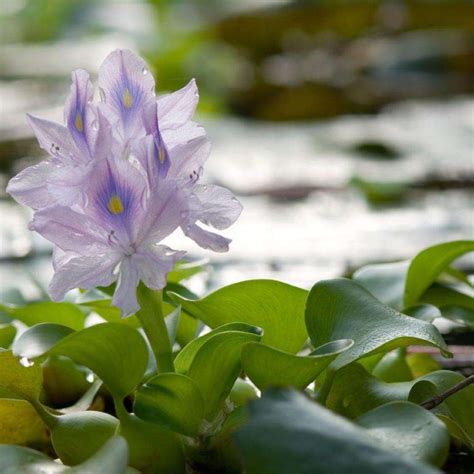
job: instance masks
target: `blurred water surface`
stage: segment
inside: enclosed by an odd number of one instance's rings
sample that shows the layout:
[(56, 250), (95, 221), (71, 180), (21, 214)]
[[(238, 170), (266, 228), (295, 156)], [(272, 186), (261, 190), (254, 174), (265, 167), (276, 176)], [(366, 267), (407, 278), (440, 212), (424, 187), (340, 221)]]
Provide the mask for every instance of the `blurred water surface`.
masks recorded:
[[(51, 28), (43, 30), (31, 19), (33, 4), (25, 0), (23, 9), (13, 2), (4, 4), (17, 9), (0, 17), (0, 26), (11, 20), (0, 47), (0, 189), (14, 172), (43, 158), (24, 119), (26, 111), (59, 121), (71, 70), (81, 66), (95, 74), (104, 56), (117, 46), (143, 50), (158, 73), (159, 92), (181, 86), (194, 75), (203, 91), (198, 120), (206, 127), (214, 148), (203, 179), (233, 188), (245, 206), (240, 220), (226, 234), (234, 240), (229, 253), (211, 256), (214, 269), (208, 284), (213, 287), (242, 279), (269, 277), (308, 287), (318, 279), (339, 276), (364, 263), (408, 258), (424, 247), (440, 241), (467, 238), (474, 236), (474, 101), (470, 93), (472, 38), (474, 23), (467, 18), (454, 29), (449, 16), (431, 14), (432, 24), (407, 27), (407, 14), (419, 21), (418, 2), (359, 2), (359, 11), (347, 2), (320, 2), (305, 2), (304, 8), (312, 8), (310, 24), (301, 20), (300, 2), (153, 2), (132, 1), (50, 2)], [(28, 297), (39, 297), (51, 274), (48, 243), (26, 229), (30, 214), (3, 194), (0, 203), (0, 289), (14, 297), (13, 289), (20, 289)], [(177, 234), (169, 240), (175, 248), (189, 249), (190, 257), (210, 256)], [(454, 20), (466, 13), (464, 2), (435, 2), (440, 5), (451, 4)], [(262, 18), (268, 20), (268, 30), (258, 29), (251, 41), (242, 33), (252, 25), (261, 25)], [(356, 30), (340, 20), (347, 14), (358, 26)], [(461, 262), (466, 267), (474, 267), (472, 257)], [(18, 19), (37, 26), (26, 30)], [(284, 34), (274, 26), (283, 25)], [(319, 24), (324, 12), (324, 28)]]

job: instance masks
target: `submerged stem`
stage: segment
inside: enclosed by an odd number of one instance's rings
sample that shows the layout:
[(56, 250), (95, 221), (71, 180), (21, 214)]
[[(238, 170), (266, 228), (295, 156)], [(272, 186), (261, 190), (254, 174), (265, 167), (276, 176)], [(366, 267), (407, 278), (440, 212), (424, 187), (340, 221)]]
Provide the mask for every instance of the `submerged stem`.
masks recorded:
[(174, 372), (174, 367), (172, 355), (172, 349), (162, 310), (162, 291), (155, 291), (148, 288), (141, 282), (137, 289), (137, 297), (141, 308), (136, 314), (144, 330), (150, 344), (156, 360), (157, 368), (159, 373), (168, 372)]

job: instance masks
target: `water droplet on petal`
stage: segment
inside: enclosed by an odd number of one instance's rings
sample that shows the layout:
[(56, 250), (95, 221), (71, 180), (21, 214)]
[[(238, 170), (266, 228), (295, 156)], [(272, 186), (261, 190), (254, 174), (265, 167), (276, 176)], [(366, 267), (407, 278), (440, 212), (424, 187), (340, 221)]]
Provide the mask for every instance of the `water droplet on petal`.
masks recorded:
[(34, 365), (34, 362), (30, 361), (27, 357), (22, 357), (19, 361), (22, 366), (25, 367), (30, 367)]
[(237, 198), (233, 197), (231, 199), (232, 202), (238, 203), (239, 202)]
[(182, 211), (181, 213), (181, 217), (184, 218), (188, 217), (189, 213), (188, 211)]
[(99, 88), (99, 93), (101, 101), (101, 102), (106, 103), (106, 96), (105, 91), (101, 88)]
[(148, 73), (148, 69), (145, 67), (142, 68), (142, 73), (143, 75), (147, 75)]
[(202, 187), (202, 191), (205, 192), (207, 192), (209, 188), (207, 187), (209, 186), (205, 185)]
[(150, 91), (153, 96), (157, 95), (156, 94), (155, 90), (155, 86), (154, 85), (151, 89), (151, 91)]
[(88, 98), (87, 103), (90, 104), (93, 102), (93, 97), (92, 96)]
[(99, 124), (97, 120), (93, 120), (91, 124), (92, 129), (96, 131), (99, 129)]

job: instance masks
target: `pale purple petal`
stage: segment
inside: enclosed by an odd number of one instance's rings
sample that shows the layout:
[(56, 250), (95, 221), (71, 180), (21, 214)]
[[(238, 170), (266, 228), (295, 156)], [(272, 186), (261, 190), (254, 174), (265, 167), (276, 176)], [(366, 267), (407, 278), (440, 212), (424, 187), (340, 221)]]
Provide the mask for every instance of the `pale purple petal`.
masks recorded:
[(103, 252), (107, 250), (109, 236), (106, 230), (98, 225), (94, 220), (83, 214), (73, 211), (70, 207), (56, 205), (37, 211), (31, 224), (32, 229), (38, 232), (44, 237), (65, 251), (72, 251), (82, 254), (86, 254), (93, 251), (98, 252)]
[(161, 289), (166, 285), (167, 279), (167, 275), (173, 268), (178, 260), (183, 258), (186, 252), (182, 251), (175, 251), (163, 245), (154, 245), (147, 248), (140, 248), (133, 257), (139, 269), (140, 278), (147, 287), (157, 290)]
[(40, 147), (46, 151), (55, 160), (60, 163), (68, 163), (83, 160), (83, 157), (73, 141), (67, 128), (59, 124), (27, 114), (30, 124), (38, 140)]
[(10, 180), (6, 189), (7, 193), (13, 196), (16, 201), (21, 204), (26, 205), (34, 209), (39, 209), (55, 203), (54, 199), (49, 193), (47, 187), (47, 181), (54, 166), (51, 162), (43, 161), (36, 165), (26, 168)]
[(129, 50), (116, 50), (105, 59), (99, 70), (99, 85), (103, 101), (101, 106), (109, 118), (117, 124), (120, 129), (120, 135), (125, 145), (131, 137), (135, 138), (143, 132), (142, 118), (143, 108), (150, 101), (155, 101), (154, 92), (155, 82), (144, 61)]
[(209, 249), (213, 251), (221, 253), (229, 251), (229, 244), (231, 243), (231, 239), (226, 238), (218, 234), (209, 231), (202, 228), (195, 224), (189, 224), (182, 227), (184, 234), (193, 240), (201, 247), (205, 249)]
[(64, 110), (65, 122), (68, 129), (74, 141), (85, 157), (92, 157), (92, 152), (93, 130), (92, 125), (96, 120), (96, 115), (91, 104), (94, 92), (93, 86), (90, 80), (89, 75), (86, 71), (80, 69), (72, 72), (72, 80), (71, 91), (67, 99)]
[(178, 178), (193, 182), (197, 181), (202, 173), (202, 168), (210, 153), (211, 146), (209, 140), (205, 137), (198, 137), (185, 144), (177, 146), (170, 150), (171, 167), (168, 173), (168, 177)]
[(67, 292), (75, 288), (79, 288), (88, 290), (93, 289), (99, 286), (109, 286), (115, 279), (114, 270), (119, 262), (117, 254), (94, 254), (96, 255), (85, 257), (87, 256), (76, 257), (69, 260), (64, 264), (57, 268), (49, 287), (49, 292), (53, 301), (58, 301), (62, 300)]
[(152, 190), (147, 202), (145, 212), (140, 220), (135, 220), (136, 242), (144, 246), (157, 243), (164, 239), (185, 222), (190, 213), (190, 208), (197, 199), (186, 189), (180, 187), (177, 182), (171, 180), (165, 179), (156, 187)]
[(200, 125), (191, 121), (176, 129), (166, 128), (161, 128), (161, 135), (169, 150), (179, 145), (182, 145), (196, 138), (201, 137), (206, 135), (205, 129)]
[(124, 257), (120, 264), (119, 275), (116, 288), (113, 296), (112, 303), (115, 306), (121, 309), (122, 317), (124, 317), (134, 313), (140, 309), (137, 299), (136, 291), (139, 281), (139, 270), (136, 263), (132, 257)]
[(194, 114), (199, 100), (199, 95), (195, 80), (193, 78), (188, 84), (181, 89), (172, 93), (161, 96), (158, 99), (158, 118), (161, 130), (170, 129), (175, 129), (180, 127), (190, 120)]
[(208, 225), (220, 230), (227, 228), (237, 220), (242, 211), (242, 205), (235, 197), (232, 192), (225, 188), (215, 185), (196, 185), (193, 190), (201, 202), (202, 207), (199, 213), (198, 219)]

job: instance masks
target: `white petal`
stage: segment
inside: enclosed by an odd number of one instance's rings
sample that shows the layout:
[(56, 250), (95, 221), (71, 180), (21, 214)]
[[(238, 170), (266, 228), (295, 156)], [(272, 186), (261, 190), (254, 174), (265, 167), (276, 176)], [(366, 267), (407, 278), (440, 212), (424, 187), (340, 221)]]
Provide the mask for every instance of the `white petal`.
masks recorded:
[(47, 181), (51, 173), (54, 168), (53, 164), (47, 161), (44, 161), (36, 165), (26, 168), (10, 180), (6, 189), (7, 193), (11, 194), (18, 203), (29, 206), (34, 209), (39, 209), (53, 204), (55, 201), (48, 191), (47, 186)]
[(220, 230), (227, 228), (235, 222), (240, 215), (243, 209), (241, 204), (235, 197), (232, 192), (225, 188), (215, 185), (195, 185), (194, 192), (198, 197), (202, 205), (202, 208), (199, 214), (199, 220)]
[(121, 261), (118, 280), (111, 304), (121, 309), (122, 317), (130, 315), (134, 313), (140, 309), (137, 299), (136, 291), (139, 281), (139, 273), (137, 264), (132, 257), (126, 257)]
[(140, 278), (145, 284), (148, 287), (156, 290), (161, 289), (166, 285), (167, 275), (173, 268), (177, 261), (183, 258), (186, 252), (182, 251), (175, 251), (163, 245), (157, 246), (149, 246), (138, 251), (133, 257), (137, 263), (139, 270)]
[(161, 130), (170, 129), (175, 129), (183, 125), (190, 120), (194, 113), (199, 99), (199, 95), (195, 80), (193, 78), (188, 84), (178, 91), (158, 97), (158, 117)]
[(57, 269), (49, 286), (49, 291), (51, 298), (55, 301), (59, 301), (63, 299), (65, 294), (71, 289), (78, 288), (89, 290), (99, 286), (108, 286), (115, 280), (114, 269), (118, 263), (118, 257), (115, 253), (108, 255), (99, 255), (84, 257), (76, 257), (69, 260)]
[(201, 247), (205, 249), (209, 249), (213, 251), (221, 253), (229, 251), (229, 244), (231, 243), (231, 239), (226, 238), (222, 236), (204, 229), (195, 224), (191, 224), (182, 228), (185, 235), (193, 240)]

